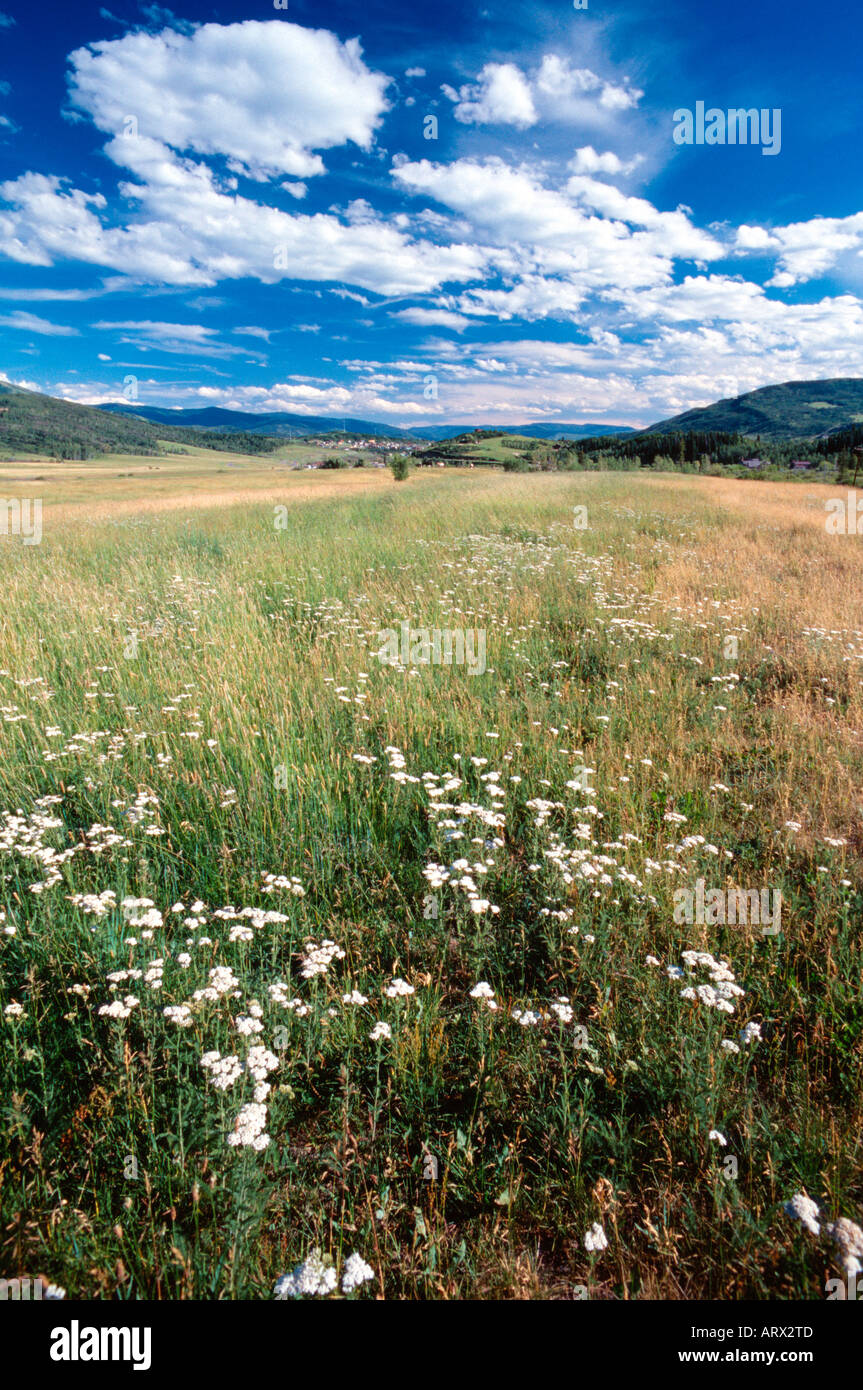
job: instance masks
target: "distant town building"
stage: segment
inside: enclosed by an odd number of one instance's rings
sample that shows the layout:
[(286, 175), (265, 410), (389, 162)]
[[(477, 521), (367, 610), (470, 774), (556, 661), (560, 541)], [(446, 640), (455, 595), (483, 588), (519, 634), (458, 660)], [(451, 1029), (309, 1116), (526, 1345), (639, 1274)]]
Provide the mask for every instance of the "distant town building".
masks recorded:
[(804, 460), (796, 460), (792, 462), (792, 468), (796, 470), (800, 470), (812, 468), (817, 466), (812, 461)]
[(755, 458), (751, 459), (742, 460), (743, 466), (752, 469), (757, 469), (766, 465), (767, 461), (759, 458)]

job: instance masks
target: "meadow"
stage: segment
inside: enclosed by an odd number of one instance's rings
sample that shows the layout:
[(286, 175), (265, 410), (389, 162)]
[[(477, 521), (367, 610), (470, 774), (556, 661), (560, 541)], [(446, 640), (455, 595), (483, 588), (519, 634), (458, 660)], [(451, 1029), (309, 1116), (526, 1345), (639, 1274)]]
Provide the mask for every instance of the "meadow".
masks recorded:
[[(0, 1075), (0, 1276), (37, 1276), (83, 1298), (818, 1299), (863, 1256), (863, 993), (863, 540), (825, 532), (826, 487), (677, 475), (427, 470), (397, 485), (388, 472), (289, 473), (269, 459), (56, 465), (45, 483), (42, 544), (0, 537)], [(380, 661), (380, 633), (410, 627), (486, 634), (484, 670), (430, 660)], [(781, 931), (753, 921), (681, 920), (679, 891), (781, 893)], [(5, 492), (39, 490), (50, 469), (12, 462), (1, 469)]]

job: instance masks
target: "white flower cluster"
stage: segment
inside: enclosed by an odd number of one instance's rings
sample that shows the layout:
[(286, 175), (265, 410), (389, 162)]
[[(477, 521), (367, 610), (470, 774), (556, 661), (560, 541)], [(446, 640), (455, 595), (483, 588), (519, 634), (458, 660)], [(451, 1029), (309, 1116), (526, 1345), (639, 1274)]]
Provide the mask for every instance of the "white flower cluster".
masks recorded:
[(162, 986), (163, 980), (164, 958), (157, 958), (152, 961), (144, 974), (144, 981), (152, 990), (159, 990)]
[(127, 897), (123, 899), (121, 906), (124, 918), (129, 926), (144, 928), (151, 932), (155, 929), (163, 926), (163, 917), (161, 912), (156, 908), (152, 899)]
[(255, 1101), (242, 1107), (235, 1121), (235, 1130), (226, 1140), (231, 1147), (250, 1147), (258, 1151), (265, 1149), (270, 1143), (270, 1137), (265, 1131), (267, 1120), (267, 1110), (265, 1104)]
[(359, 1254), (353, 1253), (348, 1258), (343, 1268), (341, 1284), (343, 1293), (349, 1293), (363, 1284), (370, 1281), (374, 1278), (374, 1271), (362, 1258)]
[(240, 1015), (234, 1020), (234, 1027), (241, 1036), (247, 1036), (263, 1032), (263, 1023), (261, 1022), (263, 1011), (261, 1007), (255, 1000), (248, 1005), (248, 1014)]
[[(709, 953), (689, 950), (682, 953), (682, 958), (688, 970), (693, 971), (698, 968), (707, 969), (710, 975), (711, 984), (701, 984), (696, 987), (688, 986), (680, 991), (680, 997), (692, 1001), (698, 1000), (707, 1007), (729, 1014), (734, 1014), (734, 1005), (730, 1000), (745, 995), (745, 990), (735, 982), (735, 976), (728, 961), (722, 958), (718, 961)], [(671, 977), (674, 970), (677, 975), (677, 968), (671, 966), (668, 973)]]
[(137, 980), (143, 978), (143, 971), (136, 968), (115, 971), (107, 973), (106, 980), (113, 986), (128, 980)]
[(180, 1028), (186, 1028), (191, 1026), (193, 1022), (193, 1017), (189, 1005), (185, 1004), (168, 1006), (163, 1009), (163, 1016), (169, 1022)]
[(820, 1235), (820, 1227), (819, 1220), (820, 1212), (818, 1206), (813, 1200), (803, 1193), (797, 1193), (788, 1201), (784, 1205), (785, 1212), (793, 1219), (799, 1220), (804, 1227), (812, 1234), (816, 1236)]
[(420, 779), (405, 772), (406, 761), (402, 752), (394, 746), (387, 746), (385, 751), (388, 755), (391, 779), (401, 785), (418, 783)]
[(528, 1027), (537, 1026), (542, 1020), (542, 1016), (539, 1012), (532, 1010), (524, 1010), (517, 1008), (512, 1010), (511, 1017), (522, 1027)]
[(99, 894), (76, 894), (68, 895), (68, 900), (78, 907), (87, 915), (102, 917), (116, 907), (116, 894), (114, 890), (108, 889)]
[(122, 1000), (116, 999), (109, 1004), (101, 1005), (98, 1011), (99, 1015), (119, 1019), (128, 1018), (134, 1008), (138, 1007), (140, 1002), (134, 995), (126, 995)]
[(470, 997), (482, 1002), (487, 1009), (493, 1012), (498, 1009), (498, 1005), (494, 997), (495, 992), (487, 981), (480, 981), (470, 991)]
[(341, 997), (344, 1004), (361, 1007), (368, 1003), (368, 998), (359, 991), (354, 989), (350, 993), (346, 993)]
[(280, 890), (285, 891), (300, 898), (306, 895), (300, 879), (294, 876), (274, 875), (270, 873), (262, 873), (263, 881), (261, 891), (268, 894)]
[[(846, 1217), (840, 1217), (837, 1221), (825, 1223), (823, 1231), (836, 1247), (839, 1261), (849, 1279), (863, 1272), (863, 1230), (858, 1224)], [(813, 1200), (803, 1193), (796, 1193), (784, 1206), (786, 1213), (793, 1219), (798, 1220), (815, 1237), (821, 1232), (819, 1207)]]
[(229, 966), (217, 966), (210, 969), (208, 977), (209, 985), (204, 989), (196, 991), (192, 997), (194, 1002), (206, 1001), (211, 1002), (217, 1001), (222, 996), (230, 993), (235, 997), (240, 997), (239, 981)]
[[(284, 923), (290, 920), (285, 914), (252, 906), (248, 906), (238, 910), (232, 906), (225, 906), (214, 911), (212, 915), (215, 919), (235, 922), (229, 932), (229, 942), (247, 942), (253, 939), (255, 930), (259, 930), (269, 923)], [(193, 929), (203, 924), (206, 919), (202, 917), (187, 917), (183, 924)], [(201, 905), (193, 905), (193, 912), (195, 907)]]
[(218, 1050), (213, 1050), (203, 1054), (200, 1060), (200, 1065), (209, 1072), (212, 1085), (219, 1090), (225, 1091), (231, 1088), (242, 1075), (243, 1071), (243, 1066), (238, 1056), (233, 1054), (223, 1058)]
[(584, 1244), (585, 1250), (589, 1253), (598, 1253), (604, 1250), (608, 1247), (608, 1240), (600, 1223), (594, 1223), (584, 1235)]
[(414, 987), (399, 977), (395, 977), (390, 985), (385, 989), (384, 993), (390, 998), (407, 997), (415, 993)]
[[(159, 808), (159, 799), (154, 795), (143, 792), (138, 794), (134, 802), (126, 811), (126, 816), (132, 824), (138, 824), (147, 819), (152, 819), (157, 812), (150, 807)], [(122, 805), (122, 803), (113, 803), (117, 805)]]
[[(471, 863), (465, 858), (460, 858), (447, 868), (437, 863), (430, 864), (422, 872), (432, 888), (437, 889), (447, 884), (460, 889), (466, 894), (470, 910), (476, 915), (490, 914), (499, 916), (500, 908), (481, 895), (476, 879), (484, 877), (495, 867), (493, 859)], [(434, 810), (454, 809), (460, 815), (476, 814), (484, 809), (469, 803), (461, 803), (458, 807), (434, 806)], [(455, 825), (455, 822), (438, 821), (439, 826)], [(453, 832), (449, 838), (461, 838), (461, 831)], [(503, 817), (496, 817), (494, 821), (503, 823)], [(493, 814), (482, 812), (486, 816)]]
[(345, 951), (330, 939), (324, 939), (320, 944), (310, 941), (306, 943), (305, 952), (301, 959), (301, 972), (302, 978), (307, 979), (326, 974), (330, 964), (336, 959), (344, 959)]
[(310, 1008), (298, 997), (288, 998), (288, 987), (282, 983), (267, 987), (271, 1002), (291, 1011), (299, 1018), (303, 1018), (310, 1014)]
[[(336, 1268), (329, 1258), (322, 1256), (319, 1250), (315, 1250), (290, 1273), (280, 1276), (274, 1288), (274, 1298), (279, 1301), (306, 1296), (324, 1296), (335, 1291), (339, 1281)], [(348, 1294), (374, 1278), (374, 1271), (356, 1252), (348, 1257), (343, 1267), (341, 1281), (342, 1292)]]
[(268, 1073), (278, 1068), (279, 1060), (277, 1056), (264, 1046), (253, 1046), (249, 1050), (245, 1060), (245, 1069), (258, 1082), (265, 1082)]
[(834, 1222), (826, 1224), (824, 1229), (837, 1248), (840, 1262), (849, 1278), (863, 1272), (863, 1229), (853, 1221), (843, 1217)]

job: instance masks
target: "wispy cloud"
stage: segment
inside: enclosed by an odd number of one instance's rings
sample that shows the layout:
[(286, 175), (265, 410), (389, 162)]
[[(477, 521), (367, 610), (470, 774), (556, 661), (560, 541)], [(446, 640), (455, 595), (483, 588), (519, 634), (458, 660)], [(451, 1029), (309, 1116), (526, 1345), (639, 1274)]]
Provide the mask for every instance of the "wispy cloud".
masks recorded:
[(0, 326), (46, 336), (78, 336), (79, 330), (71, 326), (59, 325), (24, 311), (15, 311), (7, 315), (0, 315)]

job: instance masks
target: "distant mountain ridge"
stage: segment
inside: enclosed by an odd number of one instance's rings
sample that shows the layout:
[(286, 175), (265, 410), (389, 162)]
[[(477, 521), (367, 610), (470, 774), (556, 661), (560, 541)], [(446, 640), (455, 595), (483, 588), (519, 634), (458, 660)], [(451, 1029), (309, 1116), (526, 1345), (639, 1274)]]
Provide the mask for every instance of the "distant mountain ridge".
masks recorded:
[(837, 378), (823, 380), (793, 381), (760, 388), (733, 398), (724, 399), (706, 407), (693, 409), (655, 424), (640, 433), (704, 432), (721, 431), (760, 437), (763, 441), (814, 438), (863, 422), (863, 378)]
[(138, 404), (113, 404), (102, 407), (84, 406), (0, 381), (0, 449), (54, 454), (68, 458), (83, 458), (97, 453), (156, 454), (162, 451), (161, 441), (264, 454), (280, 447), (280, 442), (304, 436), (349, 434), (412, 441), (442, 442), (481, 431), (547, 440), (597, 438), (651, 434), (729, 432), (759, 438), (764, 442), (822, 437), (863, 423), (863, 377), (781, 383), (693, 409), (636, 432), (628, 426), (537, 422), (514, 426), (422, 425), (407, 429), (354, 417), (310, 416), (285, 412), (259, 413), (213, 408), (176, 410)]
[(394, 426), (377, 424), (356, 417), (338, 417), (310, 416), (286, 412), (257, 413), (214, 407), (195, 409), (157, 407), (138, 404), (109, 403), (98, 408), (107, 413), (182, 428), (191, 428), (281, 436), (289, 438), (338, 429), (350, 433), (375, 433), (378, 437), (407, 438), (411, 433)]
[[(353, 417), (310, 416), (287, 413), (256, 413), (211, 407), (200, 409), (175, 409), (137, 404), (112, 403), (102, 407), (81, 405), (0, 381), (0, 447), (80, 459), (97, 453), (156, 454), (162, 451), (160, 441), (225, 449), (235, 447), (243, 452), (264, 453), (278, 449), (282, 442), (305, 436), (347, 434), (417, 442), (438, 442), (472, 432), (479, 427), (468, 425), (436, 426), (409, 430)], [(520, 434), (543, 439), (576, 438), (634, 432), (630, 427), (591, 424), (579, 425), (538, 423), (515, 427), (492, 427), (495, 433)], [(236, 447), (229, 442), (236, 435)]]
[(99, 408), (107, 412), (179, 427), (211, 429), (280, 436), (287, 438), (318, 433), (325, 434), (335, 431), (395, 439), (440, 441), (469, 433), (478, 428), (493, 429), (497, 432), (539, 438), (576, 438), (633, 433), (632, 427), (619, 425), (538, 422), (515, 426), (469, 425), (416, 426), (408, 429), (355, 417), (329, 416), (312, 416), (287, 412), (258, 413), (211, 407), (199, 409), (179, 409), (110, 403)]

